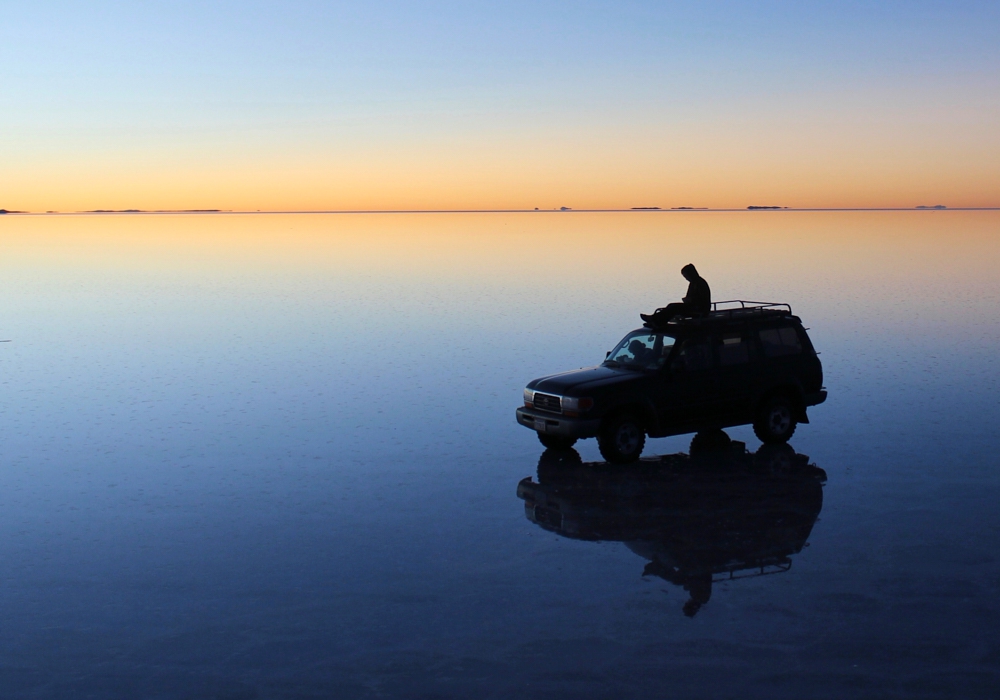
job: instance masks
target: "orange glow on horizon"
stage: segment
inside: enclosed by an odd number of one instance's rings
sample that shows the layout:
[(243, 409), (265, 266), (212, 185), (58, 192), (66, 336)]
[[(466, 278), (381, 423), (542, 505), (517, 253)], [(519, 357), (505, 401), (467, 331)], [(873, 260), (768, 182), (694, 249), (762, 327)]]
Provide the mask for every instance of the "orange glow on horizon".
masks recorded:
[(233, 145), (209, 145), (202, 151), (187, 145), (175, 152), (42, 155), (25, 160), (18, 169), (0, 169), (0, 207), (13, 210), (44, 211), (224, 209), (242, 211), (412, 210), (575, 209), (628, 209), (634, 207), (697, 207), (741, 209), (753, 205), (799, 208), (907, 208), (917, 206), (1000, 207), (1000, 140), (965, 138), (936, 146), (914, 147), (912, 133), (823, 134), (789, 124), (785, 134), (727, 127), (658, 129), (647, 125), (625, 135), (579, 131), (558, 135), (548, 132), (521, 140), (509, 134), (483, 147), (489, 136), (441, 138), (416, 145), (401, 141), (393, 148), (363, 143), (347, 148), (320, 141), (243, 149)]

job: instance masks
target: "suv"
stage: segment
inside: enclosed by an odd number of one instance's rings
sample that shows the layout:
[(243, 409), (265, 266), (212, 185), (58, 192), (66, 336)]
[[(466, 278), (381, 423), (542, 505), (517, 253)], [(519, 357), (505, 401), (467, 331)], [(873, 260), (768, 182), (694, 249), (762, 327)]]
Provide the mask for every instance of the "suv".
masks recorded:
[(805, 408), (825, 402), (821, 363), (801, 323), (787, 304), (734, 301), (713, 303), (713, 311), (699, 317), (679, 317), (661, 326), (640, 328), (627, 334), (601, 365), (534, 379), (524, 389), (524, 406), (517, 409), (517, 423), (536, 431), (542, 444), (550, 448), (569, 448), (579, 439), (597, 437), (601, 455), (610, 462), (625, 463), (639, 459), (647, 436), (660, 437), (752, 424), (757, 437), (767, 444), (788, 442), (798, 423), (809, 423)]

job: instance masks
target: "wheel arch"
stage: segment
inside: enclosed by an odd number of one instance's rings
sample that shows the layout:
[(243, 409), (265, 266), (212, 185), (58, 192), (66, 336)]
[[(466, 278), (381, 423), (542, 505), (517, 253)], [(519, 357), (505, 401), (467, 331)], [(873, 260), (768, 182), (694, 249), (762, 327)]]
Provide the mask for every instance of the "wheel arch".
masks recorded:
[(648, 401), (635, 400), (620, 403), (608, 410), (601, 419), (602, 426), (609, 421), (623, 415), (631, 415), (637, 418), (641, 423), (643, 429), (647, 432), (656, 425), (657, 416), (655, 410)]
[(796, 420), (801, 423), (808, 423), (805, 404), (804, 391), (798, 382), (784, 382), (770, 387), (758, 395), (754, 401), (751, 412), (755, 415), (767, 401), (780, 396), (788, 399), (792, 402), (796, 415)]

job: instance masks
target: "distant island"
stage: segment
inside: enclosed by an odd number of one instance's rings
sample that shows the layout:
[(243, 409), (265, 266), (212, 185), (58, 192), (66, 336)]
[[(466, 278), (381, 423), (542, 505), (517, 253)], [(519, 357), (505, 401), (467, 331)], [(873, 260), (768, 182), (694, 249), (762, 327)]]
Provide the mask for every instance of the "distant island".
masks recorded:
[(563, 206), (564, 207), (560, 207), (560, 211), (571, 211), (571, 208)]
[(97, 210), (89, 210), (82, 213), (97, 213), (101, 214), (106, 213), (152, 213), (156, 214), (163, 213), (214, 213), (223, 211), (219, 209), (195, 209), (173, 210), (147, 210), (133, 209), (115, 210), (99, 209)]
[(787, 209), (787, 207), (775, 206), (752, 206), (747, 207), (748, 210), (776, 210)]
[(660, 210), (660, 207), (652, 206), (654, 207), (633, 207), (630, 209), (635, 210)]
[(697, 207), (682, 206), (678, 207), (672, 207), (671, 210), (706, 210), (708, 207)]
[(12, 210), (0, 209), (0, 215), (11, 214), (16, 214), (27, 213), (23, 211)]
[(947, 209), (946, 205), (937, 204), (939, 205), (927, 206), (925, 205), (917, 206), (916, 209), (929, 209), (940, 210)]

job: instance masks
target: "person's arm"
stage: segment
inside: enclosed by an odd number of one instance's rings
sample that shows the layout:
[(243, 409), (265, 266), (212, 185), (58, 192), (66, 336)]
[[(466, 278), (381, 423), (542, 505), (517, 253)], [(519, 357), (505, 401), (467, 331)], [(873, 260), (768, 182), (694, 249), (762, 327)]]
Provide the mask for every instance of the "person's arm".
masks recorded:
[(695, 282), (691, 281), (689, 285), (686, 295), (682, 299), (683, 303), (690, 305), (696, 300), (697, 294)]

